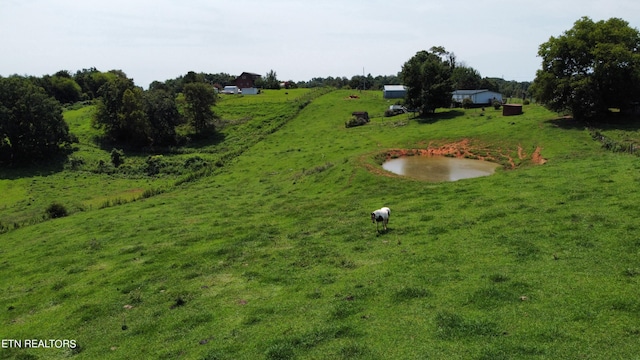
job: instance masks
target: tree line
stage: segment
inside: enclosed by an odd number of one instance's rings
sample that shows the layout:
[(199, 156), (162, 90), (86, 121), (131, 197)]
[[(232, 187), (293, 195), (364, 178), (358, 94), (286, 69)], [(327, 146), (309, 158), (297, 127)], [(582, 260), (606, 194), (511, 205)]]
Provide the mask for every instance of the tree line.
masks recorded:
[[(42, 160), (70, 151), (74, 140), (62, 116), (62, 105), (86, 100), (97, 106), (92, 124), (103, 131), (103, 140), (138, 148), (180, 144), (176, 128), (185, 124), (193, 136), (206, 136), (215, 132), (213, 107), (217, 98), (214, 87), (233, 84), (236, 77), (225, 73), (211, 74), (190, 72), (175, 79), (151, 83), (147, 91), (139, 87), (120, 70), (102, 71), (90, 67), (73, 73), (65, 70), (38, 78), (23, 76), (0, 77), (0, 165), (10, 165)], [(451, 106), (451, 91), (458, 89), (486, 89), (499, 92), (508, 97), (532, 97), (553, 111), (570, 113), (577, 120), (602, 119), (614, 110), (624, 113), (638, 114), (640, 110), (640, 32), (619, 17), (597, 22), (583, 16), (567, 32), (540, 45), (538, 54), (542, 59), (542, 66), (532, 83), (481, 77), (478, 71), (457, 60), (455, 54), (437, 46), (418, 52), (405, 63), (397, 75), (384, 76), (320, 77), (301, 82), (285, 81), (286, 87), (325, 87), (378, 90), (387, 84), (404, 84), (408, 89), (405, 101), (408, 106), (423, 113), (433, 112), (437, 108)], [(279, 89), (281, 85), (274, 70), (259, 80), (258, 87)]]

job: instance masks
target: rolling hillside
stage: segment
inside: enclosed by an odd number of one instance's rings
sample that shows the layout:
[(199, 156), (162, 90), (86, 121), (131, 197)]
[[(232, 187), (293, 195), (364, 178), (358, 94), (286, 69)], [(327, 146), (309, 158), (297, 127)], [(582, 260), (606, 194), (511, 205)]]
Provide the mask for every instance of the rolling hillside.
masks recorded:
[[(82, 126), (90, 117), (70, 112), (81, 141), (79, 153), (85, 160), (80, 169), (63, 168), (1, 179), (2, 188), (13, 187), (0, 208), (3, 224), (22, 223), (0, 235), (0, 339), (74, 339), (76, 348), (0, 348), (0, 358), (31, 359), (341, 359), (410, 359), (635, 358), (640, 351), (640, 301), (637, 296), (640, 277), (638, 196), (638, 157), (605, 150), (584, 128), (535, 105), (525, 106), (523, 116), (504, 117), (495, 109), (440, 110), (434, 118), (380, 117), (390, 104), (376, 92), (359, 93), (355, 100), (349, 91), (332, 91), (299, 104), (293, 100), (304, 93), (264, 95), (223, 100), (216, 110), (226, 121), (221, 141), (163, 155), (166, 164), (177, 164), (197, 155), (210, 166), (210, 171), (161, 173), (156, 176), (90, 172), (97, 160), (108, 159), (108, 151), (91, 145), (90, 129)], [(394, 176), (381, 170), (380, 161), (389, 149), (441, 148), (463, 143), (470, 154), (500, 158), (504, 166), (492, 176), (446, 183), (428, 183)], [(46, 221), (31, 221), (54, 199), (74, 210), (70, 216)], [(392, 209), (388, 232), (377, 234), (368, 214), (383, 205)], [(373, 120), (363, 127), (345, 128), (352, 111), (368, 111)], [(147, 197), (122, 195), (132, 189), (158, 189)], [(130, 156), (130, 167), (143, 166), (149, 154)], [(531, 156), (537, 149), (547, 163), (538, 166)]]

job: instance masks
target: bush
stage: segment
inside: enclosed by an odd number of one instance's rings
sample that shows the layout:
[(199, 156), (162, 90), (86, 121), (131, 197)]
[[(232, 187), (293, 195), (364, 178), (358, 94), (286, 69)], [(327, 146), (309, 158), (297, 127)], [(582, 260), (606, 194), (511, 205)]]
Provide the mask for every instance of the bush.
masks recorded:
[(493, 105), (494, 109), (499, 110), (501, 106), (502, 105), (500, 101), (496, 100), (495, 99), (492, 103), (492, 107)]
[(357, 117), (353, 116), (348, 122), (345, 122), (345, 127), (348, 128), (353, 127), (360, 126), (364, 125), (368, 123), (368, 121), (366, 118), (362, 117)]
[(470, 98), (466, 98), (462, 100), (462, 105), (464, 109), (468, 109), (472, 107), (473, 106), (473, 102)]
[(113, 166), (117, 168), (124, 163), (124, 154), (123, 150), (119, 149), (113, 148), (110, 155)]
[(162, 168), (166, 165), (164, 161), (164, 159), (162, 155), (156, 155), (154, 156), (149, 156), (146, 161), (146, 172), (148, 176), (151, 176), (159, 174), (161, 169)]
[(52, 219), (64, 217), (68, 215), (68, 213), (66, 209), (62, 204), (58, 203), (53, 203), (49, 205), (49, 206), (46, 210), (48, 217)]

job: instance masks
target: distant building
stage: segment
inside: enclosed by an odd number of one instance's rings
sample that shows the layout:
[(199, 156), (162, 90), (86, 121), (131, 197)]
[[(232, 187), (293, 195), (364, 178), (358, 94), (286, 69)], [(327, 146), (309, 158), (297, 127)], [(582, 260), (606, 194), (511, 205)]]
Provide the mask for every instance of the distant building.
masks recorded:
[(222, 91), (219, 91), (223, 94), (238, 94), (240, 91), (238, 87), (236, 86), (225, 86)]
[(407, 91), (405, 86), (403, 85), (384, 85), (383, 92), (383, 98), (388, 99), (400, 99), (405, 97)]
[(243, 88), (241, 89), (241, 93), (244, 95), (255, 95), (259, 94), (260, 90), (258, 88), (252, 87), (250, 88)]
[(256, 87), (255, 82), (257, 79), (261, 77), (261, 75), (253, 73), (245, 72), (242, 73), (242, 74), (238, 76), (235, 80), (235, 85), (240, 89), (250, 88), (254, 88)]
[(502, 94), (492, 91), (485, 89), (478, 90), (457, 90), (452, 93), (452, 98), (453, 102), (458, 103), (462, 103), (466, 99), (470, 99), (474, 104), (479, 105), (488, 104), (486, 105), (491, 105), (494, 100), (496, 100), (502, 103)]

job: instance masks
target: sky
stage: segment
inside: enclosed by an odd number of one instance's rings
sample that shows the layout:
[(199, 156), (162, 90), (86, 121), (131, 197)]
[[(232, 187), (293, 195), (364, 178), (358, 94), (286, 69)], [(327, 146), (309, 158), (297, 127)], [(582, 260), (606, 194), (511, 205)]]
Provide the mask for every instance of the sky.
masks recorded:
[(101, 71), (122, 70), (139, 86), (146, 88), (152, 82), (176, 78), (189, 72), (240, 74), (245, 71), (265, 75), (273, 69), (279, 80), (307, 81), (315, 77), (351, 77), (355, 75), (397, 75), (404, 63), (419, 51), (441, 46), (454, 53), (458, 62), (477, 70), (482, 77), (498, 77), (506, 80), (532, 81), (542, 62), (537, 55), (538, 47), (552, 36), (559, 36), (573, 27), (574, 22), (585, 16), (597, 21), (614, 17), (624, 19), (633, 28), (640, 28), (640, 0), (488, 0), (432, 1), (428, 0), (106, 0), (0, 0), (0, 76), (18, 75), (41, 76), (67, 70), (71, 72), (94, 67)]

